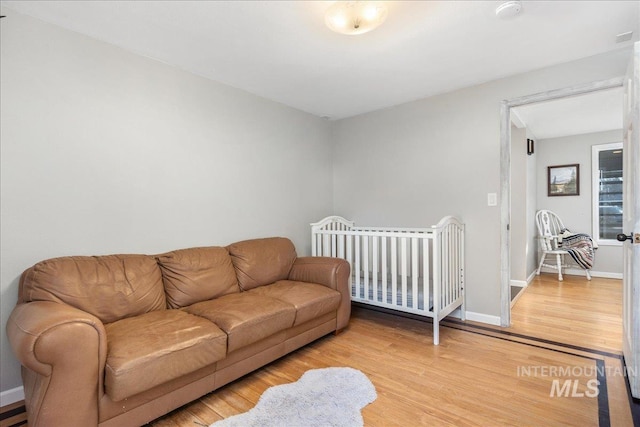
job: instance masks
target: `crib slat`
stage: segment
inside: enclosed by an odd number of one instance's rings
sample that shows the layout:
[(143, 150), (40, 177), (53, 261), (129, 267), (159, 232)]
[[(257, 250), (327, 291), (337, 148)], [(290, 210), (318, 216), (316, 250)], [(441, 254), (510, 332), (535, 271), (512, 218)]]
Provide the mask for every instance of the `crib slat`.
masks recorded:
[(463, 241), (464, 237), (463, 230), (459, 229), (457, 231), (457, 239), (456, 258), (458, 262), (458, 268), (456, 274), (457, 279), (458, 277), (458, 293), (457, 297), (459, 298), (463, 296), (464, 276), (463, 278), (464, 268)]
[(441, 270), (442, 274), (441, 278), (442, 284), (441, 289), (442, 289), (440, 297), (441, 297), (441, 307), (446, 307), (446, 300), (448, 287), (449, 275), (448, 266), (447, 264), (448, 262), (446, 254), (448, 253), (448, 234), (445, 227), (442, 233), (442, 247), (443, 245), (442, 254), (445, 255), (441, 257)]
[(369, 277), (370, 272), (369, 269), (369, 255), (370, 257), (369, 248), (369, 237), (363, 234), (362, 239), (362, 243), (363, 247), (362, 249), (363, 271), (364, 277), (363, 281), (364, 291), (364, 299), (370, 299), (370, 289), (371, 289)]
[(397, 277), (398, 273), (397, 268), (397, 237), (393, 237), (391, 240), (391, 268), (392, 290), (392, 304), (394, 305), (398, 304), (397, 289)]
[(378, 298), (378, 286), (379, 288), (378, 281), (378, 237), (372, 236), (372, 246), (371, 250), (372, 256), (372, 273), (373, 295), (373, 301), (380, 301), (380, 298)]
[(401, 243), (401, 277), (402, 291), (401, 289), (402, 295), (402, 306), (407, 308), (407, 240), (404, 236), (400, 239)]
[(460, 276), (461, 266), (461, 259), (459, 255), (460, 251), (460, 234), (461, 234), (460, 230), (456, 229), (456, 247), (455, 251), (454, 256), (456, 260), (456, 282), (457, 280), (456, 289), (456, 300), (461, 296), (461, 280)]
[(433, 279), (433, 306), (434, 318), (438, 315), (441, 307), (440, 302), (440, 286), (441, 280), (440, 263), (440, 259), (439, 254), (441, 250), (441, 246), (440, 237), (439, 233), (436, 233), (433, 243), (432, 259), (433, 271), (432, 275)]
[(322, 256), (322, 241), (323, 237), (322, 235), (318, 235), (316, 238), (316, 256)]
[(430, 239), (422, 239), (423, 246), (422, 266), (423, 268), (423, 306), (425, 310), (430, 310), (430, 285), (429, 281), (430, 275), (429, 256), (430, 250), (429, 252)]
[(312, 229), (311, 240), (311, 256), (317, 256), (317, 250), (316, 245), (317, 239), (317, 235)]
[(419, 278), (418, 269), (419, 264), (418, 261), (418, 238), (411, 238), (411, 267), (412, 289), (412, 301), (411, 307), (417, 309), (419, 308), (418, 299), (418, 282)]
[(360, 271), (360, 236), (354, 236), (354, 247), (355, 251), (354, 256), (354, 277), (356, 292), (356, 297), (361, 297)]
[(447, 297), (446, 304), (449, 305), (453, 299), (452, 298), (453, 287), (454, 281), (453, 268), (453, 264), (454, 260), (450, 257), (453, 251), (453, 234), (450, 228), (451, 227), (447, 227), (447, 239), (448, 243), (447, 248), (447, 257), (448, 278)]
[(452, 289), (452, 302), (458, 298), (459, 282), (458, 267), (459, 269), (459, 261), (457, 255), (458, 242), (457, 244), (458, 236), (458, 230), (453, 229), (451, 230), (452, 236), (452, 246), (451, 250), (452, 264), (452, 278), (454, 283)]
[(449, 281), (448, 256), (447, 258), (449, 242), (448, 239), (448, 234), (445, 229), (443, 232), (443, 236), (442, 240), (443, 244), (443, 251), (442, 253), (446, 255), (441, 257), (442, 269), (442, 277), (443, 289), (441, 293), (441, 307), (446, 307), (447, 303), (446, 303)]
[(447, 282), (448, 274), (446, 266), (446, 262), (447, 244), (446, 232), (443, 231), (442, 236), (441, 242), (442, 246), (442, 251), (441, 253), (445, 256), (441, 256), (440, 260), (441, 264), (441, 283), (440, 304), (441, 308), (445, 307), (446, 286)]
[[(352, 241), (353, 239), (353, 235), (345, 235), (346, 245), (346, 259), (349, 263), (351, 267), (352, 266), (354, 265), (353, 258), (353, 245)], [(350, 289), (350, 290), (352, 297), (357, 296), (357, 293), (356, 293), (354, 288)], [(352, 267), (351, 276), (352, 275), (353, 277), (354, 272)], [(354, 284), (355, 283), (350, 284), (353, 286)]]
[(336, 234), (332, 234), (331, 237), (331, 256), (334, 257), (336, 256), (337, 252), (337, 236)]
[(452, 235), (450, 231), (451, 230), (447, 230), (447, 256), (445, 257), (447, 260), (447, 268), (448, 274), (447, 287), (446, 302), (445, 300), (446, 305), (449, 305), (451, 298), (451, 294), (453, 278), (452, 273), (452, 260), (449, 255), (451, 254), (452, 242), (451, 237), (452, 239)]
[(457, 283), (455, 271), (456, 267), (455, 250), (455, 230), (449, 226), (449, 238), (450, 242), (449, 249), (449, 258), (450, 280), (449, 299), (448, 304), (451, 304), (456, 298), (455, 294), (456, 292), (456, 287)]
[(388, 294), (387, 268), (388, 263), (387, 254), (387, 237), (381, 237), (381, 263), (382, 269), (381, 273), (382, 281), (382, 285), (383, 299), (384, 303), (389, 303)]

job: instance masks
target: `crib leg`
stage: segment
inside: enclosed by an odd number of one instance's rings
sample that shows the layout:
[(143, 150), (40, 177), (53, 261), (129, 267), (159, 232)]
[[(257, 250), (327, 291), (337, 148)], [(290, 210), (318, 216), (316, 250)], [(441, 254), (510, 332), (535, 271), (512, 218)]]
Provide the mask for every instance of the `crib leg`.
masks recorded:
[(433, 341), (434, 345), (439, 345), (439, 322), (436, 315), (433, 320)]

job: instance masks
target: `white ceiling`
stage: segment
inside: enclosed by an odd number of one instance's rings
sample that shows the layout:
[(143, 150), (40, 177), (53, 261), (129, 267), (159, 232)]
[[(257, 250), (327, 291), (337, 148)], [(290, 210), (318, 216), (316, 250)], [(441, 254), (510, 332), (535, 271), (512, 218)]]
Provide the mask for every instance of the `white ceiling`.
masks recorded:
[[(639, 1), (524, 1), (522, 14), (511, 20), (497, 19), (494, 9), (503, 1), (388, 1), (389, 13), (386, 22), (378, 30), (359, 36), (346, 36), (330, 32), (323, 24), (323, 12), (334, 2), (316, 1), (1, 1), (7, 15), (14, 10), (96, 38), (209, 78), (322, 117), (339, 119), (527, 71), (627, 47), (639, 37)], [(633, 40), (616, 44), (616, 34), (634, 31)]]
[(615, 89), (603, 90), (584, 95), (533, 104), (512, 108), (512, 112), (516, 117), (519, 127), (526, 126), (537, 139), (545, 139), (612, 130), (623, 129), (623, 91), (621, 87)]

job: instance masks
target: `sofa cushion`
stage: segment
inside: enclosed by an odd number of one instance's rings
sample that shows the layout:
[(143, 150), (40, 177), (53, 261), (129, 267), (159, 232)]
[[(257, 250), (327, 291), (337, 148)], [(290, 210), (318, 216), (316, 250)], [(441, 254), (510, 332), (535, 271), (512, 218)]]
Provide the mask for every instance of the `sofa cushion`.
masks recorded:
[(160, 270), (154, 258), (146, 255), (109, 255), (107, 256), (79, 256), (58, 258), (41, 261), (25, 272), (23, 279), (23, 297), (25, 301), (50, 301), (66, 303), (96, 316), (105, 324), (124, 318), (166, 308), (166, 300)]
[(227, 353), (235, 350), (258, 341), (285, 329), (292, 327), (295, 317), (295, 306), (273, 298), (243, 292), (238, 294), (230, 294), (213, 300), (201, 302), (185, 308), (188, 313), (203, 317), (215, 323), (228, 334)]
[(125, 319), (105, 325), (107, 336), (108, 348), (105, 372), (105, 389), (108, 396), (114, 401), (118, 401), (212, 364), (226, 356), (226, 334), (210, 321), (178, 310), (163, 310)]
[(203, 247), (178, 250), (155, 256), (161, 268), (168, 306), (172, 308), (177, 308), (187, 306), (193, 303), (211, 299), (231, 293), (239, 292), (236, 273), (227, 249), (223, 247)]
[(337, 310), (341, 300), (341, 295), (339, 292), (322, 285), (310, 283), (285, 280), (279, 281), (271, 285), (256, 288), (248, 292), (250, 294), (256, 294), (274, 298), (293, 305), (296, 309), (296, 314), (294, 326), (296, 326), (330, 312)]
[(294, 262), (297, 257), (294, 245), (290, 240), (285, 238), (276, 237), (270, 238), (248, 240), (235, 243), (228, 247), (241, 289), (246, 290), (273, 283), (279, 280), (287, 279)]

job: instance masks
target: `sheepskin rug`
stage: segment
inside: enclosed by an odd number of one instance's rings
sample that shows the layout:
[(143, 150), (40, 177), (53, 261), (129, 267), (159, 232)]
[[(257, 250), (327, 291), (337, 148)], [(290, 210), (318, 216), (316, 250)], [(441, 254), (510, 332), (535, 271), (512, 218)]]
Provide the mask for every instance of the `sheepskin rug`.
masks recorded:
[(210, 427), (293, 427), (297, 426), (312, 427), (336, 426), (344, 427), (363, 426), (362, 409), (377, 398), (376, 390), (370, 380), (361, 371), (347, 367), (332, 367), (322, 369), (308, 370), (297, 382), (271, 387), (265, 391), (254, 408), (247, 412), (214, 423)]

